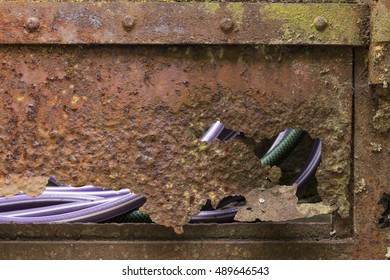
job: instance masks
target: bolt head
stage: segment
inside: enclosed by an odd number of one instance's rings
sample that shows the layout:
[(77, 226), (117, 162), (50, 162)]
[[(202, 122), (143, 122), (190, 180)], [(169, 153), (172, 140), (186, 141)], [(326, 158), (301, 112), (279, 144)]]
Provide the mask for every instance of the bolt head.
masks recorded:
[(319, 16), (314, 19), (314, 23), (313, 23), (315, 28), (317, 29), (315, 30), (322, 31), (326, 29), (328, 25), (328, 22), (324, 17), (320, 16)]
[(234, 27), (234, 25), (235, 25), (233, 20), (229, 18), (225, 18), (221, 20), (220, 26), (221, 30), (226, 33), (232, 31)]
[(40, 22), (38, 18), (32, 17), (26, 20), (25, 26), (27, 30), (27, 31), (32, 32), (37, 31), (40, 27)]
[(135, 25), (135, 23), (134, 19), (130, 17), (127, 17), (122, 20), (122, 26), (126, 31), (130, 31)]

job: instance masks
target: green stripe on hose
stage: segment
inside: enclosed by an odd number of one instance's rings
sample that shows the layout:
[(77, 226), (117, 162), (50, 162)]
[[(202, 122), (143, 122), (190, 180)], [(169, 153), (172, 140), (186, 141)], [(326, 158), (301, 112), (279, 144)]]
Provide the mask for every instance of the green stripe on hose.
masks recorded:
[(141, 211), (137, 210), (134, 210), (127, 212), (118, 216), (114, 217), (109, 220), (108, 220), (104, 222), (111, 223), (152, 223), (152, 221), (150, 217), (145, 213)]
[(291, 153), (305, 134), (305, 131), (300, 129), (293, 129), (275, 148), (266, 154), (261, 158), (261, 163), (265, 165), (273, 166), (278, 165)]

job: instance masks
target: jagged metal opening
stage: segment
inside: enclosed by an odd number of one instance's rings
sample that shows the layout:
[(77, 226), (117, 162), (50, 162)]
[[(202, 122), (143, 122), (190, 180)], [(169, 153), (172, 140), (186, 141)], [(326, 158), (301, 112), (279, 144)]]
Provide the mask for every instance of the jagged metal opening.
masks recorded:
[(390, 227), (390, 194), (386, 193), (383, 193), (381, 199), (380, 199), (378, 204), (382, 205), (384, 209), (384, 211), (379, 219), (379, 225), (381, 228), (385, 228)]
[[(298, 140), (296, 145), (292, 147), (291, 151), (287, 151), (285, 155), (278, 162), (276, 166), (280, 168), (282, 172), (282, 175), (279, 181), (279, 185), (289, 185), (302, 171), (305, 166), (305, 163), (309, 160), (315, 144), (316, 140), (311, 137), (308, 133), (304, 131), (302, 137)], [(314, 174), (308, 180), (305, 187), (298, 190), (296, 194), (299, 200), (299, 203), (315, 203), (323, 201), (317, 191), (318, 183)], [(257, 143), (252, 140), (246, 140), (253, 142), (254, 152), (256, 156), (260, 159), (268, 152), (279, 135), (277, 135), (270, 139), (265, 139)]]
[[(212, 143), (214, 141), (220, 141), (224, 142), (233, 141), (242, 141), (253, 149), (255, 154), (263, 165), (275, 166), (281, 169), (282, 174), (278, 181), (269, 180), (276, 185), (297, 185), (297, 190), (295, 194), (298, 199), (298, 204), (317, 203), (323, 201), (317, 192), (318, 183), (315, 174), (318, 166), (321, 160), (321, 148), (322, 142), (318, 139), (314, 139), (305, 131), (298, 129), (287, 129), (270, 139), (265, 139), (259, 142), (254, 141), (252, 137), (246, 137), (244, 133), (235, 131), (225, 127), (218, 121), (209, 126), (201, 138), (201, 141)], [(226, 197), (220, 202), (216, 208), (213, 208), (209, 200), (202, 209), (207, 211), (219, 209), (219, 205), (225, 201), (232, 200), (232, 197)], [(236, 207), (239, 209), (245, 207), (246, 201), (244, 196), (239, 196), (243, 198), (238, 204), (230, 205), (230, 207)], [(247, 206), (245, 210), (252, 211), (251, 207)]]
[[(237, 132), (225, 127), (215, 138), (221, 141), (230, 141), (234, 138), (244, 142), (253, 148), (255, 154), (264, 165), (276, 166), (280, 168), (282, 172), (282, 176), (277, 183), (281, 185), (290, 185), (295, 182), (302, 185), (298, 189), (296, 194), (300, 203), (316, 203), (322, 201), (317, 191), (318, 183), (315, 174), (317, 166), (313, 169), (313, 173), (305, 179), (305, 183), (296, 179), (304, 172), (303, 168), (308, 168), (308, 166), (320, 163), (310, 163), (314, 154), (317, 140), (312, 138), (306, 131), (295, 129), (287, 129), (272, 138), (263, 140), (259, 142), (254, 141), (252, 137), (246, 137), (243, 132)], [(279, 146), (279, 152), (277, 150)]]

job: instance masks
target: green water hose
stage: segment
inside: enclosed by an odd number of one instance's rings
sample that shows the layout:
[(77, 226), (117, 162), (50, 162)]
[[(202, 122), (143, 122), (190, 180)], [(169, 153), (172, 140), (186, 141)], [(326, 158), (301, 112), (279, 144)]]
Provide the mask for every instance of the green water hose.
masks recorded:
[(267, 153), (261, 158), (261, 162), (263, 165), (276, 166), (280, 164), (294, 149), (303, 137), (305, 135), (305, 131), (300, 129), (292, 129), (290, 133), (273, 149)]
[[(300, 129), (292, 129), (287, 136), (282, 139), (273, 149), (265, 154), (261, 159), (261, 164), (266, 165), (273, 166), (278, 165), (293, 151), (305, 134), (305, 131)], [(123, 214), (106, 221), (104, 222), (117, 223), (151, 223), (153, 222), (149, 216), (145, 213), (138, 210), (134, 210)]]
[(105, 221), (105, 223), (151, 223), (153, 222), (149, 216), (145, 213), (141, 211), (137, 210), (133, 210), (122, 214), (118, 216), (114, 217), (109, 220)]

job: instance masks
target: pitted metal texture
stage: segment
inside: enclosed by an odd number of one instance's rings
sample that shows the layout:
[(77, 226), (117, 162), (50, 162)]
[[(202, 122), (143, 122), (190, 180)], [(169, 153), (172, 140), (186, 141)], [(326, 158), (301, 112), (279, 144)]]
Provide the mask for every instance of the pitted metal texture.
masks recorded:
[(274, 136), (287, 127), (304, 129), (324, 141), (323, 160), (318, 172), (319, 192), (325, 203), (335, 206), (344, 218), (349, 215), (348, 186), (350, 173), (351, 89), (351, 52), (348, 48), (323, 49), (248, 47), (116, 47), (1, 47), (0, 58), (0, 73), (2, 109), (0, 115), (1, 143), (1, 194), (10, 196), (20, 191), (37, 196), (44, 188), (46, 177), (54, 174), (60, 182), (78, 186), (86, 184), (114, 188), (128, 187), (134, 192), (145, 195), (148, 200), (144, 208), (156, 223), (179, 228), (189, 221), (189, 217), (197, 213), (207, 198), (215, 203), (225, 195), (245, 195), (255, 187), (272, 187), (270, 168), (262, 166), (249, 146), (237, 139), (229, 143), (203, 143), (198, 140), (210, 124), (218, 119), (229, 128), (243, 132), (257, 141)]

